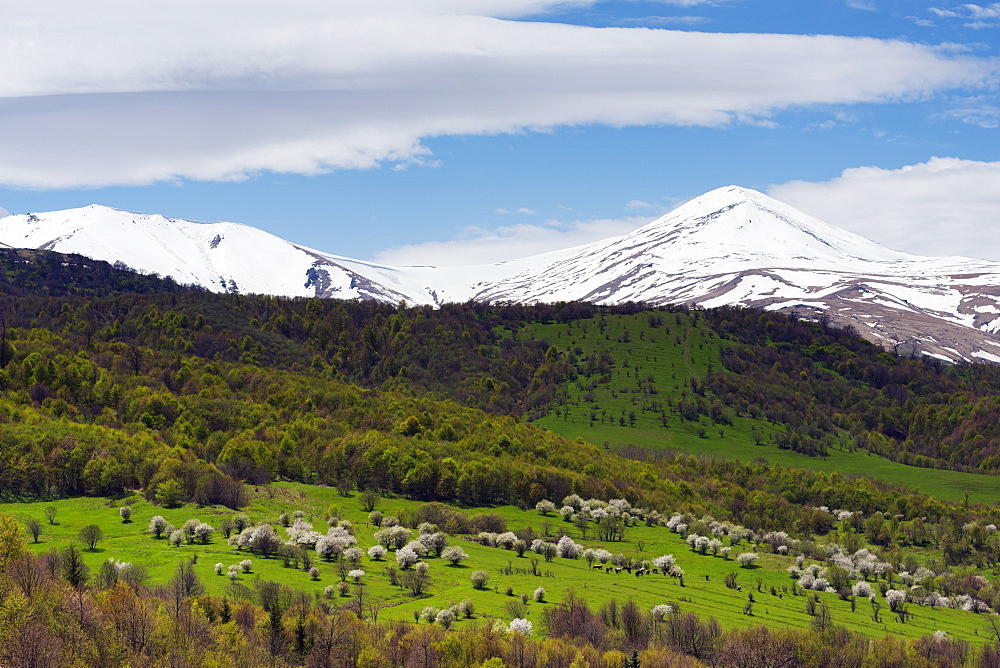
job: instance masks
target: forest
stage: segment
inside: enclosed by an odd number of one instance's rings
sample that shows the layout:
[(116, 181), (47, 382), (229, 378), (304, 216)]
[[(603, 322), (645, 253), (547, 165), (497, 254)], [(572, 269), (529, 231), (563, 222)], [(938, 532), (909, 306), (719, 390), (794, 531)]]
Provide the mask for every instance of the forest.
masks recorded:
[[(708, 456), (655, 447), (610, 448), (595, 439), (568, 437), (532, 423), (582, 414), (591, 426), (613, 420), (587, 393), (614, 386), (612, 369), (635, 369), (628, 395), (636, 410), (613, 418), (626, 431), (643, 419), (670, 429), (690, 423), (703, 439), (741, 420), (753, 426), (753, 438), (813, 459), (837, 447), (923, 468), (996, 475), (1000, 371), (993, 365), (946, 366), (935, 360), (892, 355), (851, 332), (781, 314), (734, 308), (705, 310), (589, 305), (449, 304), (438, 309), (374, 303), (214, 294), (72, 255), (0, 250), (0, 498), (7, 503), (36, 503), (75, 497), (132, 498), (166, 509), (185, 507), (242, 510), (252, 502), (249, 490), (281, 481), (320, 486), (348, 495), (371, 489), (384, 496), (472, 509), (503, 505), (527, 510), (550, 498), (622, 499), (636, 507), (736, 523), (758, 536), (780, 531), (795, 537), (798, 553), (819, 560), (834, 539), (854, 549), (876, 549), (886, 563), (902, 564), (910, 552), (939, 574), (951, 592), (1000, 610), (1000, 589), (991, 582), (1000, 559), (995, 507), (945, 501), (907, 487), (907, 481), (850, 476), (717, 453)], [(449, 629), (374, 620), (289, 589), (254, 592), (238, 602), (203, 592), (182, 567), (165, 582), (105, 582), (106, 587), (77, 587), (65, 578), (66, 552), (37, 553), (27, 549), (22, 526), (8, 514), (0, 586), (0, 636), (33, 638), (34, 659), (20, 650), (5, 657), (5, 665), (449, 665), (518, 666), (781, 665), (1000, 665), (995, 647), (944, 638), (869, 640), (835, 625), (812, 632), (759, 626), (722, 630), (709, 619), (681, 613), (658, 622), (647, 615), (593, 609), (575, 595), (548, 609), (536, 637), (484, 626)], [(643, 360), (623, 360), (539, 335), (540, 328), (597, 336), (628, 318), (619, 348), (655, 332), (664, 347), (695, 345), (702, 352), (669, 392), (637, 372)], [(851, 519), (831, 520), (830, 508), (849, 509)]]

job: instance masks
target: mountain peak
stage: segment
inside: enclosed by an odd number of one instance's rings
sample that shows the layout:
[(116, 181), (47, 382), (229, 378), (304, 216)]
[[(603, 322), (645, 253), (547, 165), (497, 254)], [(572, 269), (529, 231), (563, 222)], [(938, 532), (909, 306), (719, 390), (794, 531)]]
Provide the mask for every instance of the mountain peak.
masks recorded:
[(682, 262), (705, 262), (726, 259), (763, 266), (801, 266), (805, 263), (811, 266), (843, 269), (845, 265), (874, 261), (894, 261), (913, 258), (907, 254), (886, 248), (864, 237), (833, 226), (755, 190), (732, 185), (713, 190), (687, 202), (629, 235), (637, 240), (645, 237), (656, 246), (654, 252), (662, 257)]

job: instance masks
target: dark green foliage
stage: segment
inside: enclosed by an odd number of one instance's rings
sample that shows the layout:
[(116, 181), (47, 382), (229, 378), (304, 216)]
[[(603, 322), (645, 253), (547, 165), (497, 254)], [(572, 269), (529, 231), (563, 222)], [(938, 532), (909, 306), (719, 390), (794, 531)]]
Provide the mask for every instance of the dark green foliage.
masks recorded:
[(103, 532), (99, 526), (95, 524), (90, 524), (81, 529), (78, 536), (81, 541), (88, 546), (88, 549), (92, 551), (96, 550), (97, 543), (103, 538)]
[(62, 575), (71, 586), (78, 588), (82, 588), (89, 577), (89, 569), (83, 561), (83, 557), (78, 547), (74, 544), (70, 544), (62, 553)]
[(705, 380), (706, 390), (739, 413), (760, 415), (787, 428), (777, 445), (820, 456), (831, 443), (830, 436), (840, 430), (850, 435), (849, 447), (864, 448), (882, 456), (910, 465), (972, 471), (994, 471), (1000, 455), (1000, 366), (984, 364), (949, 367), (934, 359), (894, 356), (858, 338), (853, 332), (776, 314), (721, 307), (704, 313), (714, 330), (733, 344), (721, 346), (724, 371), (711, 372)]

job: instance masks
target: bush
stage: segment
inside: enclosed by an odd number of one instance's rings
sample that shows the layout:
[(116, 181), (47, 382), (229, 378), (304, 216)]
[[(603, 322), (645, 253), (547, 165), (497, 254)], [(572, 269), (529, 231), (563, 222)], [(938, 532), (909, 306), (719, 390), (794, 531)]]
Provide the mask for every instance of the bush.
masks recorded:
[(159, 539), (165, 532), (168, 526), (168, 523), (164, 517), (158, 515), (151, 518), (147, 531), (152, 534), (155, 538)]
[(404, 570), (408, 569), (419, 561), (419, 557), (415, 551), (408, 547), (404, 547), (396, 551), (396, 560), (399, 566)]
[(456, 614), (447, 608), (438, 612), (435, 617), (435, 622), (446, 629), (450, 628), (456, 619)]
[(127, 523), (131, 522), (132, 509), (128, 506), (122, 506), (119, 510), (119, 514), (122, 519), (122, 523)]
[(542, 587), (538, 587), (533, 594), (533, 600), (540, 603), (544, 602), (546, 590)]
[(454, 566), (458, 566), (460, 562), (468, 558), (468, 554), (464, 552), (460, 546), (449, 546), (441, 554), (442, 558), (449, 562)]
[(464, 599), (458, 604), (457, 609), (459, 614), (466, 618), (472, 618), (474, 614), (474, 603), (469, 599)]
[(489, 579), (489, 573), (484, 570), (477, 570), (472, 573), (470, 578), (474, 588), (478, 590), (485, 589)]
[(536, 511), (545, 516), (554, 511), (556, 508), (554, 503), (548, 500), (542, 500), (537, 503), (535, 507)]
[(518, 633), (526, 637), (530, 637), (533, 631), (533, 624), (529, 620), (522, 618), (514, 618), (509, 625), (508, 630), (513, 633)]

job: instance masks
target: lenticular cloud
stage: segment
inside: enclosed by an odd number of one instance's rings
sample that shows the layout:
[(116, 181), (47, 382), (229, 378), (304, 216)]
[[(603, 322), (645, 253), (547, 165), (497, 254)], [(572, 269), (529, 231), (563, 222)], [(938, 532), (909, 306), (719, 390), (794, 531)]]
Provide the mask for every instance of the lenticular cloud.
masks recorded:
[(275, 9), (274, 3), (128, 2), (102, 0), (82, 5), (61, 0), (42, 0), (14, 8), (0, 17), (0, 120), (6, 139), (0, 147), (0, 184), (41, 188), (137, 184), (180, 178), (211, 180), (239, 179), (264, 171), (310, 174), (419, 160), (428, 153), (421, 140), (434, 136), (499, 133), (593, 123), (618, 126), (660, 124), (714, 126), (762, 118), (784, 109), (808, 105), (908, 100), (950, 88), (981, 85), (996, 74), (988, 61), (949, 56), (930, 47), (898, 41), (826, 36), (706, 33), (644, 29), (604, 28), (509, 20), (553, 5), (542, 0), (432, 0), (425, 2), (298, 2)]

